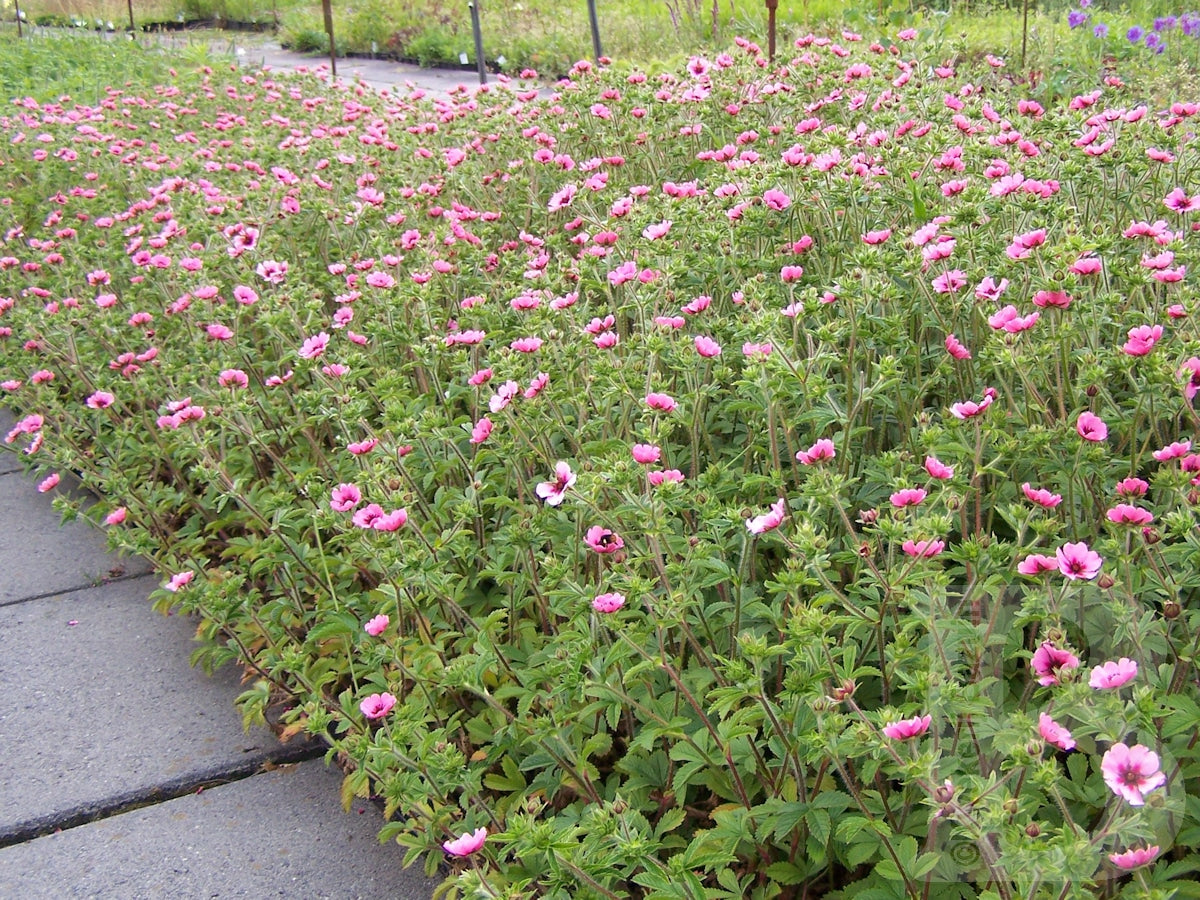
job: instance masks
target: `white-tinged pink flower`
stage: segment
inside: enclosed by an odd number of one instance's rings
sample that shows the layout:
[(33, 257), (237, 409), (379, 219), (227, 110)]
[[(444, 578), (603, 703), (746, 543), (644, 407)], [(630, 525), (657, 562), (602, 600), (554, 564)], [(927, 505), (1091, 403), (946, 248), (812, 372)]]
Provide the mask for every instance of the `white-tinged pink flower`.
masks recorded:
[(611, 554), (622, 550), (624, 546), (624, 541), (618, 534), (602, 526), (597, 525), (589, 528), (585, 534), (584, 540), (588, 547), (595, 552), (602, 554)]
[(706, 336), (696, 336), (694, 339), (694, 345), (697, 353), (701, 356), (707, 358), (713, 358), (719, 356), (722, 352), (719, 344), (711, 338)]
[(1190, 453), (1192, 445), (1190, 440), (1185, 440), (1181, 441), (1175, 441), (1152, 453), (1154, 460), (1161, 462), (1165, 462), (1186, 456)]
[(945, 347), (950, 356), (958, 360), (964, 360), (971, 359), (972, 355), (969, 349), (959, 341), (959, 339), (953, 333), (948, 335), (945, 340)]
[(1043, 740), (1058, 747), (1063, 750), (1071, 750), (1077, 745), (1069, 730), (1055, 722), (1048, 714), (1041, 712), (1039, 716), (1039, 732)]
[(539, 483), (535, 488), (535, 494), (549, 506), (558, 506), (563, 502), (567, 490), (574, 486), (577, 477), (567, 462), (559, 460), (555, 466), (555, 480)]
[(111, 393), (103, 391), (96, 391), (87, 398), (85, 402), (88, 407), (94, 409), (102, 409), (111, 406), (115, 401), (115, 396)]
[(1116, 661), (1109, 661), (1097, 666), (1092, 669), (1089, 679), (1089, 686), (1098, 690), (1113, 689), (1121, 687), (1137, 676), (1138, 668), (1136, 661), (1123, 657)]
[(108, 513), (104, 520), (106, 525), (113, 526), (121, 524), (127, 519), (127, 510), (124, 506), (120, 506)]
[(1163, 785), (1167, 779), (1160, 768), (1158, 755), (1140, 743), (1131, 748), (1123, 743), (1116, 743), (1106, 752), (1102, 760), (1101, 768), (1105, 782), (1113, 792), (1124, 799), (1132, 806), (1143, 806), (1145, 801), (1144, 794)]
[(322, 331), (315, 335), (306, 338), (299, 349), (298, 354), (301, 358), (308, 359), (316, 358), (322, 355), (325, 351), (331, 338), (327, 332)]
[(1157, 324), (1152, 326), (1148, 325), (1136, 326), (1128, 331), (1128, 339), (1122, 347), (1123, 352), (1132, 356), (1143, 356), (1149, 354), (1157, 341), (1161, 339), (1163, 332), (1163, 327)]
[(57, 473), (52, 473), (40, 482), (37, 487), (37, 491), (41, 493), (46, 493), (54, 489), (60, 483), (60, 475)]
[(371, 524), (372, 529), (377, 531), (392, 532), (399, 530), (407, 523), (408, 515), (405, 508), (400, 508), (376, 517), (375, 517)]
[(465, 857), (479, 850), (484, 844), (488, 833), (486, 828), (481, 827), (472, 832), (467, 832), (452, 840), (446, 841), (441, 845), (447, 854), (457, 857)]
[(365, 455), (374, 449), (379, 443), (378, 439), (371, 437), (359, 442), (352, 442), (347, 445), (347, 450), (352, 454), (356, 456)]
[(165, 589), (171, 592), (177, 592), (192, 581), (195, 573), (191, 570), (186, 570), (178, 573), (172, 576), (164, 586)]
[(376, 521), (384, 516), (384, 511), (381, 506), (375, 503), (370, 503), (355, 512), (352, 519), (354, 525), (361, 528), (373, 528)]
[(923, 735), (928, 729), (931, 723), (931, 716), (927, 714), (908, 719), (895, 721), (886, 725), (881, 729), (884, 735), (893, 740), (909, 740)]
[(647, 480), (653, 486), (659, 486), (665, 483), (680, 483), (685, 480), (683, 473), (677, 469), (669, 469), (667, 470), (652, 470), (647, 473)]
[(376, 637), (383, 633), (387, 628), (390, 623), (389, 617), (385, 614), (378, 614), (370, 619), (364, 626), (364, 630), (371, 636)]
[(750, 533), (758, 535), (777, 528), (783, 521), (786, 516), (787, 506), (785, 498), (780, 498), (772, 504), (768, 512), (746, 520), (746, 526)]

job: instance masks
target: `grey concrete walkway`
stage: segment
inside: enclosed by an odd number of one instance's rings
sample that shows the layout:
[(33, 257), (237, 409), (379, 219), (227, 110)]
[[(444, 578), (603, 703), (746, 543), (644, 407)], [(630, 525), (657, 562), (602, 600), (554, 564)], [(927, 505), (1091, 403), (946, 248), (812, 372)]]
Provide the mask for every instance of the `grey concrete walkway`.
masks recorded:
[[(61, 527), (49, 496), (36, 493), (37, 478), (24, 474), (15, 455), (0, 451), (0, 757), (0, 897), (27, 898), (391, 898), (425, 900), (436, 886), (416, 869), (403, 870), (401, 848), (375, 840), (383, 818), (372, 804), (359, 801), (348, 816), (339, 803), (340, 774), (323, 766), (321, 746), (299, 743), (281, 745), (264, 729), (245, 734), (232, 700), (242, 690), (232, 668), (210, 678), (188, 666), (194, 624), (183, 617), (164, 617), (152, 611), (146, 597), (159, 583), (143, 560), (121, 560), (106, 553), (103, 535), (81, 522)], [(12, 417), (0, 411), (0, 434), (11, 428)]]

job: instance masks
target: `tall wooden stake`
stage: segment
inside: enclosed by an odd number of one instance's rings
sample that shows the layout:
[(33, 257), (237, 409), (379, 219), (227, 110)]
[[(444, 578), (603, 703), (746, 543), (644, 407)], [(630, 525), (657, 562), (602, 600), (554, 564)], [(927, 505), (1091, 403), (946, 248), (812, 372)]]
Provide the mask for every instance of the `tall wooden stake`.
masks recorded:
[(332, 4), (331, 0), (322, 0), (322, 6), (325, 28), (329, 41), (329, 51), (331, 67), (331, 75), (336, 78), (336, 55), (332, 11)]
[(776, 51), (776, 13), (778, 5), (778, 0), (765, 0), (766, 7), (768, 15), (768, 51), (769, 61), (773, 62)]

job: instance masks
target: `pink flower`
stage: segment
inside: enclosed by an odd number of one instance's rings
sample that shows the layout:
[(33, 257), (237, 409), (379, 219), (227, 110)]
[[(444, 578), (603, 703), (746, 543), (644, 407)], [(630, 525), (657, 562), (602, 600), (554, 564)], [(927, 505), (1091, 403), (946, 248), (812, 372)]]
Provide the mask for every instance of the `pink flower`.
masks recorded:
[(1200, 389), (1200, 358), (1192, 357), (1185, 361), (1178, 372), (1178, 376), (1187, 378), (1184, 389), (1185, 397), (1190, 404)]
[(957, 292), (967, 285), (967, 280), (964, 272), (960, 270), (954, 269), (934, 278), (932, 282), (932, 286), (936, 292), (945, 294)]
[(517, 339), (510, 343), (510, 348), (518, 352), (527, 353), (536, 352), (544, 343), (543, 339), (535, 336), (530, 336)]
[(1103, 757), (1101, 767), (1105, 781), (1113, 792), (1124, 799), (1132, 806), (1141, 806), (1145, 803), (1143, 794), (1162, 786), (1166, 780), (1164, 773), (1160, 770), (1158, 755), (1141, 744), (1130, 747), (1121, 742), (1112, 746)]
[(46, 493), (54, 489), (60, 483), (60, 475), (57, 473), (52, 473), (39, 483), (37, 487), (38, 492), (42, 493)]
[(405, 508), (401, 508), (374, 518), (371, 525), (374, 530), (388, 532), (393, 532), (398, 530), (404, 526), (409, 518)]
[(892, 229), (884, 229), (868, 231), (861, 236), (864, 243), (871, 245), (877, 245), (886, 242), (892, 236)]
[(1124, 870), (1132, 870), (1148, 864), (1159, 854), (1160, 848), (1156, 844), (1142, 848), (1131, 848), (1122, 852), (1109, 854), (1108, 859), (1117, 867)]
[(555, 466), (555, 480), (539, 483), (535, 488), (535, 495), (544, 500), (547, 506), (559, 506), (565, 498), (565, 493), (576, 483), (576, 476), (572, 471), (568, 463), (564, 461), (558, 461)]
[(1121, 503), (1106, 511), (1106, 518), (1114, 524), (1127, 525), (1146, 525), (1154, 521), (1154, 515), (1146, 510), (1131, 504)]
[(743, 355), (751, 359), (763, 359), (768, 356), (773, 352), (773, 345), (769, 342), (758, 343), (752, 342), (744, 342), (742, 349)]
[(368, 438), (360, 442), (352, 442), (347, 445), (347, 450), (352, 454), (356, 456), (364, 455), (374, 449), (379, 443), (378, 439), (374, 438)]
[(465, 857), (477, 851), (484, 845), (487, 835), (487, 828), (481, 827), (474, 832), (464, 833), (455, 839), (444, 842), (442, 846), (445, 852), (456, 857)]
[(758, 535), (779, 527), (786, 515), (787, 507), (785, 498), (779, 498), (770, 508), (769, 512), (746, 520), (747, 529), (753, 534)]
[(595, 611), (606, 614), (615, 612), (625, 605), (625, 597), (619, 593), (611, 592), (597, 595), (592, 602), (592, 607)]
[(87, 398), (85, 402), (88, 407), (94, 409), (102, 409), (111, 406), (115, 401), (115, 396), (111, 393), (103, 391), (96, 391)]
[(383, 633), (389, 625), (390, 621), (389, 617), (385, 614), (378, 614), (372, 618), (365, 624), (364, 629), (371, 636), (376, 637)]
[(531, 381), (529, 387), (524, 391), (522, 396), (526, 399), (533, 399), (545, 388), (549, 381), (549, 377), (548, 373), (542, 372), (536, 375)]
[(375, 503), (371, 503), (355, 512), (352, 518), (353, 524), (361, 528), (373, 528), (376, 521), (384, 516), (384, 512), (381, 506)]
[(661, 457), (661, 447), (651, 444), (634, 444), (631, 448), (631, 452), (635, 461), (641, 464), (650, 464), (657, 463)]
[(951, 405), (950, 412), (956, 418), (963, 420), (981, 415), (991, 404), (994, 400), (995, 394), (985, 392), (984, 398), (978, 402), (969, 400), (955, 403)]
[(697, 353), (701, 356), (707, 358), (711, 358), (719, 356), (722, 352), (719, 344), (714, 340), (706, 336), (696, 336), (694, 340), (694, 345)]
[(1065, 577), (1071, 580), (1085, 579), (1089, 580), (1097, 576), (1101, 568), (1103, 561), (1099, 554), (1089, 548), (1086, 542), (1066, 543), (1055, 551), (1060, 573)]
[(480, 444), (487, 440), (493, 429), (493, 424), (489, 418), (485, 416), (481, 419), (473, 426), (470, 441), (471, 444)]
[(230, 339), (234, 336), (234, 332), (222, 323), (213, 323), (206, 326), (206, 332), (209, 337), (215, 340), (225, 341)]
[(1128, 477), (1117, 483), (1115, 490), (1119, 496), (1132, 497), (1140, 497), (1145, 495), (1149, 488), (1149, 484), (1142, 479), (1135, 477)]
[(1186, 456), (1190, 453), (1192, 444), (1190, 440), (1172, 442), (1159, 450), (1154, 451), (1152, 455), (1156, 461), (1165, 462), (1169, 460)]
[(791, 205), (791, 198), (784, 192), (774, 189), (770, 189), (763, 193), (763, 202), (769, 208), (776, 211), (781, 211)]
[(330, 340), (330, 335), (326, 332), (322, 331), (315, 335), (305, 339), (298, 353), (301, 358), (309, 359), (318, 357), (324, 353)]
[(652, 392), (647, 394), (645, 398), (646, 405), (653, 409), (665, 412), (669, 412), (674, 411), (677, 407), (677, 402), (670, 396), (664, 393), (656, 393)]
[(1039, 731), (1043, 740), (1056, 746), (1063, 750), (1071, 750), (1077, 745), (1069, 730), (1055, 722), (1048, 714), (1041, 712), (1039, 716)]
[(165, 589), (171, 592), (177, 592), (192, 581), (194, 577), (194, 572), (189, 570), (174, 574), (164, 586)]
[(105, 524), (112, 526), (121, 524), (127, 519), (127, 509), (122, 506), (111, 511), (105, 518)]
[(1048, 686), (1061, 684), (1060, 677), (1061, 673), (1078, 668), (1080, 659), (1068, 651), (1056, 647), (1048, 641), (1044, 641), (1033, 654), (1031, 662), (1031, 668), (1038, 677), (1038, 683), (1043, 686)]
[(1108, 435), (1108, 427), (1100, 417), (1089, 411), (1084, 411), (1079, 416), (1076, 427), (1077, 433), (1086, 440), (1094, 442), (1102, 442), (1106, 440)]
[(1092, 669), (1089, 680), (1089, 686), (1098, 690), (1119, 688), (1137, 676), (1138, 668), (1136, 661), (1123, 657), (1116, 661), (1109, 661), (1097, 666)]
[(396, 699), (392, 694), (384, 692), (369, 695), (360, 702), (359, 709), (368, 720), (377, 720), (387, 715), (396, 703)]
[(931, 723), (931, 716), (927, 714), (909, 719), (892, 722), (882, 728), (883, 734), (893, 740), (909, 740), (923, 735), (928, 729)]
[(946, 465), (941, 462), (935, 457), (929, 456), (924, 460), (924, 467), (928, 475), (932, 478), (940, 480), (945, 480), (953, 478), (954, 472), (954, 468)]
[(901, 548), (906, 555), (917, 558), (931, 558), (940, 554), (944, 549), (945, 545), (943, 541), (934, 539), (915, 541), (910, 539), (903, 542)]
[(918, 505), (926, 498), (927, 493), (924, 489), (918, 488), (906, 488), (891, 494), (889, 499), (893, 506), (897, 508), (901, 508)]
[(1130, 356), (1140, 356), (1148, 355), (1157, 341), (1162, 338), (1163, 330), (1162, 325), (1142, 325), (1129, 330), (1128, 339), (1121, 349)]
[(1017, 570), (1021, 575), (1036, 576), (1052, 571), (1058, 571), (1058, 562), (1056, 557), (1040, 554), (1030, 554), (1018, 563)]
[(780, 274), (781, 280), (785, 283), (791, 283), (800, 280), (803, 276), (804, 271), (803, 267), (796, 265), (786, 265), (781, 268)]
[(681, 483), (684, 479), (684, 475), (680, 470), (674, 469), (667, 470), (654, 470), (647, 473), (647, 480), (653, 486), (659, 486), (665, 483)]
[(233, 387), (244, 388), (248, 386), (249, 382), (248, 376), (244, 371), (237, 369), (228, 369), (220, 372), (218, 378), (218, 384), (223, 387)]
[(1062, 309), (1066, 309), (1070, 306), (1072, 299), (1069, 294), (1063, 291), (1055, 291), (1041, 290), (1036, 292), (1033, 298), (1034, 305), (1041, 308), (1052, 307)]
[(947, 351), (954, 359), (961, 360), (971, 359), (972, 355), (968, 348), (960, 342), (954, 334), (949, 334), (945, 340), (945, 347)]
[(609, 554), (616, 553), (624, 547), (623, 539), (618, 534), (601, 526), (591, 526), (585, 534), (584, 540), (588, 547), (599, 554)]
[(1032, 488), (1029, 482), (1025, 482), (1021, 486), (1023, 492), (1027, 499), (1036, 504), (1045, 508), (1050, 509), (1056, 508), (1062, 501), (1062, 496), (1051, 492), (1043, 488)]
[(351, 483), (342, 483), (332, 490), (331, 495), (330, 506), (334, 511), (345, 512), (354, 508), (361, 500), (361, 492), (357, 486)]
[(833, 440), (827, 438), (823, 438), (816, 441), (810, 448), (797, 452), (796, 457), (797, 461), (806, 466), (832, 459), (837, 455)]

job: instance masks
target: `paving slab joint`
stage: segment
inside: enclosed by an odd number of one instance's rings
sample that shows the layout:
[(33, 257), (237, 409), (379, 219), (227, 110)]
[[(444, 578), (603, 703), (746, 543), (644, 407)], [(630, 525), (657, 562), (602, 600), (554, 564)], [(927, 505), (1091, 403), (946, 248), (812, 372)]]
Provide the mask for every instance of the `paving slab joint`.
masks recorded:
[(318, 742), (305, 741), (282, 746), (265, 754), (257, 754), (241, 763), (192, 772), (160, 784), (81, 805), (77, 807), (3, 827), (0, 831), (0, 849), (110, 817), (200, 792), (206, 789), (246, 779), (281, 766), (319, 759), (325, 755), (325, 746)]

